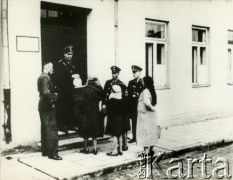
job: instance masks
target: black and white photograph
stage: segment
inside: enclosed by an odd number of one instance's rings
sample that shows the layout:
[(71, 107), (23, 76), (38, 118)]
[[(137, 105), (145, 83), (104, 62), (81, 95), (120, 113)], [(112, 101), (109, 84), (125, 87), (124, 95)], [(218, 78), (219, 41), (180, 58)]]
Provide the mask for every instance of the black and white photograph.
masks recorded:
[(95, 180), (186, 179), (201, 180), (208, 179), (215, 180), (220, 179), (233, 180), (233, 0), (0, 0), (0, 147), (1, 151), (0, 168), (0, 180), (46, 180), (91, 179)]

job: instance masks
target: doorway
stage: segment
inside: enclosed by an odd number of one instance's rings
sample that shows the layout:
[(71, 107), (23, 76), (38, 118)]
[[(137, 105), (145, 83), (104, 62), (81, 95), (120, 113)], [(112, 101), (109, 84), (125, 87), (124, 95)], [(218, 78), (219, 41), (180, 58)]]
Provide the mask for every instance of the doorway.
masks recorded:
[(74, 45), (74, 55), (72, 60), (74, 64), (84, 83), (86, 82), (87, 76), (87, 15), (90, 13), (91, 9), (77, 7), (45, 2), (41, 2), (41, 37), (42, 57), (42, 61), (50, 61), (54, 64), (61, 60), (63, 56), (63, 48), (69, 45)]

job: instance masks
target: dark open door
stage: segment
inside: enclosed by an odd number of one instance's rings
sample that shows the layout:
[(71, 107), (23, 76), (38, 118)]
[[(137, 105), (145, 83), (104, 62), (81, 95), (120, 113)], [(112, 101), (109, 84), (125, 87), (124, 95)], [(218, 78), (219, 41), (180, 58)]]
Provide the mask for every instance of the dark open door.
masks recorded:
[(55, 63), (61, 59), (63, 55), (63, 50), (65, 46), (71, 45), (75, 46), (74, 51), (73, 61), (76, 66), (79, 73), (84, 83), (87, 78), (87, 16), (92, 9), (89, 9), (77, 7), (58, 4), (45, 2), (41, 2), (41, 31), (42, 61), (50, 61)]

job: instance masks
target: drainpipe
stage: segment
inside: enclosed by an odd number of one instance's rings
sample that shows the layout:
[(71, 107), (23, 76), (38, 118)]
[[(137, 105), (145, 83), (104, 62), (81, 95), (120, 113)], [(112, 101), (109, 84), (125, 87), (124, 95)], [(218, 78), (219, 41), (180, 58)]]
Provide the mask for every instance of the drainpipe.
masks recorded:
[(8, 0), (1, 0), (1, 8), (2, 32), (2, 43), (3, 51), (2, 55), (3, 73), (3, 94), (5, 111), (4, 112), (4, 122), (3, 126), (5, 138), (6, 143), (9, 143), (11, 140), (11, 101), (10, 94), (11, 96), (10, 79), (10, 72), (9, 53), (8, 33)]
[(119, 64), (118, 57), (118, 0), (114, 0), (114, 33), (115, 49), (115, 65), (118, 65)]

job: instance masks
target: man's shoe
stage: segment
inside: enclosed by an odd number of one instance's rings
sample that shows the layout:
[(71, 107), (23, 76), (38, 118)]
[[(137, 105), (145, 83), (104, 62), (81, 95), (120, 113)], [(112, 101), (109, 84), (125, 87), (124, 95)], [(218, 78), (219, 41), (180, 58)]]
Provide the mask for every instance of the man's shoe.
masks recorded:
[(84, 149), (80, 150), (80, 152), (85, 154), (89, 154), (89, 149)]
[(130, 139), (132, 140), (128, 141), (128, 143), (133, 143), (137, 141), (134, 139)]
[(64, 158), (59, 157), (61, 156), (55, 155), (54, 156), (50, 156), (48, 157), (49, 159), (58, 160), (62, 160)]
[(122, 149), (123, 151), (127, 151), (128, 150), (128, 146), (126, 146), (124, 147), (123, 145)]

